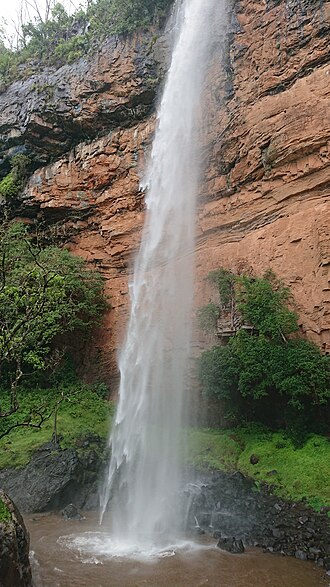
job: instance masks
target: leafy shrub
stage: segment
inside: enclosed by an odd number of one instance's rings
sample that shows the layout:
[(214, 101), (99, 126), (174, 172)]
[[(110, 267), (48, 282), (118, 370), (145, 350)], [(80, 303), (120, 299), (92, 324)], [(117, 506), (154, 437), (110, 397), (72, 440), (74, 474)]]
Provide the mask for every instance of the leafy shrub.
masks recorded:
[[(289, 292), (270, 272), (262, 278), (236, 277), (234, 293), (240, 312), (244, 319), (249, 321), (255, 329), (253, 334), (241, 329), (231, 338), (226, 346), (216, 346), (201, 355), (199, 363), (200, 380), (207, 395), (226, 401), (229, 407), (237, 406), (244, 417), (261, 420), (271, 424), (286, 424), (292, 429), (292, 437), (296, 436), (296, 442), (299, 443), (308, 427), (307, 420), (319, 418), (320, 410), (325, 408), (330, 398), (330, 358), (321, 354), (317, 346), (310, 342), (300, 338), (287, 338), (298, 330), (297, 317), (286, 305), (289, 299)], [(298, 426), (298, 413), (304, 413), (308, 418), (300, 416)]]
[(13, 175), (11, 171), (9, 174), (8, 174), (1, 180), (0, 185), (0, 195), (6, 198), (11, 198), (16, 196), (19, 190), (19, 185), (15, 180)]
[(39, 18), (22, 26), (21, 47), (15, 51), (6, 48), (0, 34), (0, 84), (5, 85), (16, 79), (27, 77), (31, 73), (28, 68), (21, 66), (29, 62), (32, 68), (39, 68), (40, 64), (60, 66), (65, 63), (69, 63), (99, 46), (102, 41), (110, 35), (116, 34), (120, 35), (130, 33), (139, 28), (150, 26), (156, 19), (161, 20), (166, 14), (173, 0), (93, 0), (88, 3), (86, 10), (80, 8), (70, 16), (59, 2), (55, 5), (49, 19), (44, 21)]
[(235, 275), (229, 271), (222, 268), (214, 271), (209, 272), (208, 278), (217, 288), (219, 294), (221, 307), (226, 308), (229, 306), (235, 294), (234, 294), (236, 279), (237, 279)]
[(42, 248), (33, 239), (22, 224), (14, 223), (6, 229), (3, 226), (0, 235), (0, 255), (2, 260), (0, 276), (0, 366), (3, 384), (7, 384), (10, 400), (10, 404), (7, 410), (0, 410), (2, 416), (8, 412), (13, 413), (18, 410), (17, 393), (18, 384), (26, 374), (57, 367), (62, 353), (60, 336), (72, 332), (79, 332), (81, 336), (98, 323), (106, 304), (102, 293), (103, 287), (102, 277), (96, 272), (87, 269), (83, 260), (72, 255), (69, 251), (55, 247)]
[(217, 322), (217, 319), (219, 315), (219, 308), (215, 303), (210, 303), (205, 306), (199, 309), (197, 314), (198, 316), (198, 320), (200, 328), (206, 332), (211, 332), (215, 330)]
[(283, 285), (275, 276), (272, 272), (268, 271), (263, 278), (255, 278), (244, 276), (240, 276), (236, 278), (236, 297), (239, 311), (240, 311), (244, 320), (251, 324), (262, 334), (268, 337), (275, 338), (284, 338), (289, 335), (298, 330), (297, 315), (286, 306), (290, 299), (290, 290)]
[(11, 160), (11, 170), (0, 182), (0, 195), (8, 199), (16, 197), (24, 186), (24, 183), (27, 176), (29, 167), (30, 161), (29, 157), (23, 154), (19, 154), (14, 156)]

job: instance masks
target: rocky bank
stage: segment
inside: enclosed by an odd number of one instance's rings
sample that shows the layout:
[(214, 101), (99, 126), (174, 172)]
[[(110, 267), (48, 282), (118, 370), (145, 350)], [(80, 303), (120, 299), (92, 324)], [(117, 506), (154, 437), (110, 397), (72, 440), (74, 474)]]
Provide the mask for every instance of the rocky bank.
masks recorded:
[(62, 449), (59, 445), (52, 442), (47, 443), (35, 452), (26, 466), (20, 468), (10, 467), (0, 470), (0, 485), (12, 498), (19, 509), (24, 513), (43, 512), (61, 510), (73, 501), (78, 508), (91, 509), (97, 509), (99, 503), (98, 496), (99, 483), (105, 455), (104, 444), (98, 436), (90, 433), (81, 439), (78, 447)]
[(29, 558), (29, 535), (26, 529), (22, 517), (14, 504), (8, 496), (0, 489), (1, 518), (0, 523), (0, 587), (32, 587), (32, 579)]
[[(262, 548), (266, 552), (292, 556), (302, 560), (311, 560), (326, 570), (330, 570), (330, 521), (326, 510), (318, 514), (303, 503), (289, 502), (271, 494), (268, 486), (257, 487), (255, 483), (238, 472), (229, 473), (221, 471), (205, 472), (189, 470), (186, 474), (186, 482), (178, 499), (186, 515), (186, 532), (194, 534), (208, 533), (217, 541), (220, 548), (232, 550), (233, 544), (241, 544), (245, 547), (253, 546)], [(81, 521), (82, 517), (77, 510), (94, 510), (98, 509), (99, 483), (103, 468), (103, 459), (100, 441), (96, 436), (88, 435), (82, 442), (82, 447), (74, 449), (63, 449), (50, 443), (43, 446), (33, 455), (28, 465), (19, 469), (8, 468), (0, 471), (0, 483), (24, 513), (32, 513), (63, 510), (64, 519), (73, 518)], [(2, 543), (4, 548), (14, 532), (16, 549), (24, 570), (27, 563), (28, 537), (24, 529), (17, 525), (21, 520), (17, 510), (10, 506), (14, 514), (14, 530), (6, 533), (7, 538)], [(5, 583), (4, 587), (11, 587), (15, 584)], [(30, 587), (28, 582), (21, 587)]]
[(318, 514), (302, 503), (289, 502), (270, 494), (268, 486), (257, 488), (254, 482), (238, 472), (230, 473), (216, 471), (212, 473), (199, 473), (194, 477), (198, 480), (187, 484), (183, 494), (188, 513), (187, 517), (189, 529), (196, 533), (208, 533), (219, 541), (218, 546), (222, 549), (239, 552), (235, 547), (237, 545), (261, 547), (265, 552), (276, 553), (295, 557), (301, 560), (314, 560), (321, 568), (330, 569), (330, 546), (329, 541), (330, 521), (326, 511)]
[[(306, 0), (256, 1), (239, 0), (229, 5), (225, 39), (213, 55), (205, 100), (208, 114), (205, 118), (205, 172), (198, 205), (196, 306), (204, 305), (213, 295), (205, 278), (210, 270), (223, 266), (234, 271), (261, 273), (269, 267), (291, 287), (303, 332), (326, 352), (330, 351), (330, 286), (329, 282), (330, 170), (330, 2)], [(96, 53), (58, 70), (47, 69), (25, 81), (16, 82), (0, 95), (0, 167), (5, 175), (11, 155), (24, 151), (33, 157), (35, 169), (19, 202), (15, 202), (12, 214), (31, 222), (37, 219), (46, 240), (65, 243), (74, 253), (82, 256), (105, 275), (112, 306), (100, 330), (85, 350), (83, 369), (91, 375), (102, 372), (113, 381), (116, 374), (115, 354), (120, 343), (128, 311), (128, 281), (132, 267), (132, 257), (139, 243), (144, 214), (144, 199), (139, 184), (153, 132), (156, 97), (166, 62), (166, 35), (159, 31), (137, 33), (125, 39), (111, 38)], [(196, 328), (193, 342), (197, 353), (205, 343)]]

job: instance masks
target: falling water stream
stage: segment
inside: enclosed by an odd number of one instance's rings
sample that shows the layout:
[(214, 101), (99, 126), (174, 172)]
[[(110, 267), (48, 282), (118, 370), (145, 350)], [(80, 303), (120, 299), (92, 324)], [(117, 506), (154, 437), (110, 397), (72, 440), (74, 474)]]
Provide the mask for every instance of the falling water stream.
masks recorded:
[(102, 497), (102, 517), (111, 496), (113, 541), (124, 549), (139, 548), (145, 549), (174, 541), (180, 535), (181, 519), (177, 508), (181, 467), (179, 450), (186, 368), (190, 350), (190, 331), (193, 285), (195, 203), (200, 170), (199, 155), (199, 137), (200, 103), (210, 47), (214, 41), (213, 27), (222, 11), (220, 0), (186, 0), (176, 4), (172, 59), (158, 113), (157, 127), (144, 182), (147, 210), (146, 221), (130, 287), (131, 309), (126, 338), (119, 360), (121, 379), (118, 408), (110, 440), (112, 454)]

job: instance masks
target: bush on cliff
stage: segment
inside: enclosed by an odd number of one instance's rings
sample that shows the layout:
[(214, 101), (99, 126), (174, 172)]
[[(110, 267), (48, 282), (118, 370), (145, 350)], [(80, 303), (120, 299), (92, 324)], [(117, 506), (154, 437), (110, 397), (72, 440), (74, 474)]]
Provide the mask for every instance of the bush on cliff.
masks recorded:
[(24, 186), (29, 172), (30, 161), (29, 157), (23, 154), (19, 154), (12, 157), (11, 162), (11, 169), (9, 173), (0, 181), (0, 196), (3, 196), (7, 200), (17, 197)]
[[(310, 421), (318, 422), (325, 421), (326, 406), (330, 396), (330, 361), (328, 356), (323, 356), (315, 345), (297, 336), (291, 336), (298, 331), (297, 315), (287, 307), (290, 292), (269, 272), (262, 278), (255, 278), (244, 276), (235, 276), (235, 284), (232, 290), (230, 303), (225, 298), (225, 305), (230, 307), (230, 318), (234, 334), (226, 346), (216, 346), (202, 354), (199, 364), (200, 378), (206, 394), (223, 400), (238, 419), (259, 420), (271, 425), (291, 427), (293, 431), (299, 428), (308, 428)], [(219, 315), (224, 308), (220, 291)], [(236, 319), (237, 329), (232, 325)]]
[[(7, 227), (2, 227), (0, 233), (0, 365), (3, 388), (7, 390), (7, 400), (2, 396), (0, 411), (0, 417), (7, 418), (18, 411), (20, 407), (18, 393), (19, 387), (28, 376), (48, 370), (54, 371), (60, 364), (65, 349), (63, 335), (74, 332), (83, 337), (99, 321), (106, 304), (103, 294), (103, 280), (97, 272), (88, 270), (83, 260), (74, 256), (66, 250), (62, 250), (56, 247), (41, 248), (37, 238), (30, 235), (26, 227), (19, 223), (15, 223)], [(25, 425), (29, 424), (26, 418)]]
[(11, 519), (10, 511), (2, 499), (0, 497), (0, 523), (7, 522)]
[(95, 49), (106, 37), (116, 34), (128, 34), (139, 28), (149, 27), (153, 22), (162, 20), (167, 13), (174, 0), (95, 0), (88, 3), (86, 9), (81, 8), (69, 15), (61, 3), (57, 3), (47, 18), (43, 19), (37, 12), (34, 20), (22, 25), (18, 40), (18, 45), (15, 50), (7, 48), (0, 32), (0, 86), (5, 85), (16, 79), (24, 78), (32, 74), (41, 64), (58, 66), (69, 63)]

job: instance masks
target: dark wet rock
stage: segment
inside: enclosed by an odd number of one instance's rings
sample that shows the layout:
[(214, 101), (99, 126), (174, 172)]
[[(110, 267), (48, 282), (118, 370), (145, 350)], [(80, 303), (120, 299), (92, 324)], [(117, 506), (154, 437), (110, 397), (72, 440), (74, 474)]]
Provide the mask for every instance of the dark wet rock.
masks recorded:
[(235, 536), (236, 540), (242, 540), (245, 546), (257, 546), (268, 552), (280, 553), (290, 556), (299, 557), (303, 560), (323, 561), (324, 568), (330, 568), (329, 529), (329, 519), (326, 513), (316, 513), (302, 502), (297, 503), (285, 501), (271, 494), (268, 486), (257, 489), (254, 482), (240, 474), (218, 471), (214, 474), (205, 473), (200, 475), (200, 481), (187, 484), (184, 494), (187, 506), (188, 529), (193, 530), (197, 520), (200, 527), (206, 532), (218, 540)]
[(7, 468), (0, 471), (0, 484), (15, 502), (22, 512), (41, 512), (55, 510), (60, 510), (69, 504), (74, 502), (78, 508), (92, 509), (98, 506), (98, 483), (102, 462), (96, 451), (91, 448), (77, 450), (72, 448), (68, 449), (61, 449), (48, 442), (35, 452), (29, 463), (24, 468)]
[(280, 529), (275, 527), (275, 528), (272, 529), (272, 535), (276, 538), (282, 538), (284, 534)]
[(32, 582), (31, 569), (29, 559), (29, 535), (24, 524), (22, 517), (15, 505), (4, 492), (0, 490), (0, 499), (4, 506), (8, 512), (8, 519), (3, 519), (0, 523), (0, 583), (1, 587), (32, 587)]
[(78, 509), (75, 505), (71, 503), (66, 506), (61, 512), (61, 513), (65, 520), (73, 520), (80, 521), (85, 520), (85, 517), (80, 513)]
[(118, 127), (129, 127), (148, 116), (152, 110), (156, 94), (156, 89), (163, 71), (162, 54), (158, 55), (160, 42), (150, 45), (156, 31), (146, 31), (142, 34), (137, 33), (128, 39), (108, 38), (99, 49), (93, 53), (70, 64), (66, 64), (59, 68), (52, 67), (42, 68), (36, 67), (35, 73), (27, 79), (14, 82), (5, 90), (0, 92), (0, 174), (5, 175), (8, 171), (8, 162), (11, 157), (19, 152), (27, 153), (32, 159), (36, 167), (58, 157), (82, 141), (87, 141), (107, 133)]
[(197, 535), (205, 535), (205, 530), (203, 530), (200, 526), (196, 526), (193, 530), (193, 533)]
[(250, 457), (250, 463), (253, 465), (257, 464), (259, 461), (259, 456), (258, 456), (254, 454), (253, 453)]
[(229, 538), (220, 538), (220, 539), (217, 544), (217, 547), (228, 552), (235, 554), (239, 554), (244, 553), (245, 549), (242, 540), (236, 540), (234, 536)]

